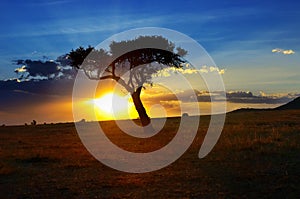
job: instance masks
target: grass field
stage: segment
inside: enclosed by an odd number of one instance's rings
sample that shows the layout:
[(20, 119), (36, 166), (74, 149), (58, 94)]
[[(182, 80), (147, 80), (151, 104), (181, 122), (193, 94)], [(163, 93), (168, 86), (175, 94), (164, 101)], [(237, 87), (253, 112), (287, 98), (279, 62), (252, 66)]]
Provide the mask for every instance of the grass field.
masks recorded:
[[(89, 154), (81, 142), (72, 123), (29, 126), (12, 126), (0, 127), (0, 198), (298, 198), (300, 194), (300, 111), (253, 111), (249, 112), (239, 112), (227, 114), (224, 129), (218, 143), (210, 154), (202, 159), (198, 159), (198, 152), (208, 127), (210, 116), (201, 117), (200, 126), (196, 139), (186, 153), (178, 160), (169, 166), (157, 171), (141, 174), (131, 174), (114, 170), (100, 163)], [(168, 143), (173, 137), (181, 118), (169, 118), (165, 127), (162, 132), (149, 139), (141, 139), (133, 138), (119, 131), (113, 122), (101, 122), (104, 129), (109, 129), (108, 136), (114, 143), (127, 150), (137, 152), (146, 152), (156, 150)]]

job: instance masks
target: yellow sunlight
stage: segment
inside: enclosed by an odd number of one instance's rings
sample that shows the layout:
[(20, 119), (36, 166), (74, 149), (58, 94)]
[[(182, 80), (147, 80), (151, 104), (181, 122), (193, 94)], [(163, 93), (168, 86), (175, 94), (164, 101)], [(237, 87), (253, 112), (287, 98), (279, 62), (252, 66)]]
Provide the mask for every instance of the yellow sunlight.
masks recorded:
[(116, 93), (110, 92), (108, 92), (98, 98), (96, 98), (92, 100), (94, 105), (96, 115), (99, 120), (122, 119), (135, 118), (137, 117), (133, 102), (132, 101), (130, 95), (128, 95), (122, 96)]

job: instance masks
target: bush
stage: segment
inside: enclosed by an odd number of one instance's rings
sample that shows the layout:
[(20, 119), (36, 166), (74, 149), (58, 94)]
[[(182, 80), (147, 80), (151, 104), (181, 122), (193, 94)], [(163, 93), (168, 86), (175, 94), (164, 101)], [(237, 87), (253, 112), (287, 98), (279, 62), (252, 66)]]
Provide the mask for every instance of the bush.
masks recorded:
[(189, 116), (188, 113), (184, 113), (183, 112), (182, 117), (188, 117)]
[(35, 126), (37, 124), (36, 120), (33, 120), (31, 123), (31, 125)]

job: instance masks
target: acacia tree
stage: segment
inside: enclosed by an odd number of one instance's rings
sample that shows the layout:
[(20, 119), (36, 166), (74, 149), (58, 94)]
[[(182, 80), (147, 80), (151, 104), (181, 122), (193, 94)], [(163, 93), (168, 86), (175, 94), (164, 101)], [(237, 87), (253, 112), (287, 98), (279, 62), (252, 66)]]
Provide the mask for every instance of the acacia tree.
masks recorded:
[(68, 53), (68, 56), (71, 61), (71, 66), (83, 70), (89, 79), (99, 80), (110, 79), (114, 80), (124, 87), (131, 95), (136, 109), (139, 115), (142, 126), (147, 126), (151, 122), (142, 102), (140, 96), (140, 95), (145, 83), (152, 84), (151, 80), (153, 76), (166, 67), (170, 67), (181, 68), (185, 62), (183, 58), (187, 53), (187, 51), (177, 46), (175, 53), (175, 44), (160, 36), (141, 36), (135, 39), (117, 42), (113, 41), (109, 46), (109, 50), (101, 49), (96, 49), (90, 46), (87, 48), (80, 47)]

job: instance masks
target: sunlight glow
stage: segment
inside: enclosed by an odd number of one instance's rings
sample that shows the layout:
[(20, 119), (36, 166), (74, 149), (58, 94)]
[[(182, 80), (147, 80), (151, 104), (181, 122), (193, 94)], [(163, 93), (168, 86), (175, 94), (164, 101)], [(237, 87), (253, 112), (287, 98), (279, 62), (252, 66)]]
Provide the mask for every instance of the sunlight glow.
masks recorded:
[(134, 106), (132, 101), (129, 95), (124, 96), (111, 92), (105, 94), (98, 98), (96, 98), (92, 100), (94, 105), (97, 118), (102, 119), (116, 119), (131, 118), (133, 113), (135, 112)]

